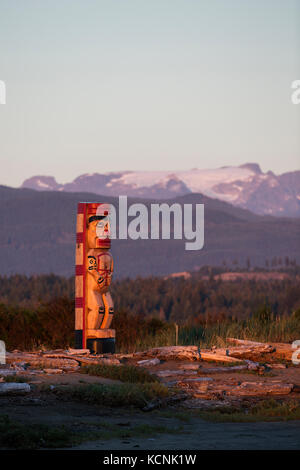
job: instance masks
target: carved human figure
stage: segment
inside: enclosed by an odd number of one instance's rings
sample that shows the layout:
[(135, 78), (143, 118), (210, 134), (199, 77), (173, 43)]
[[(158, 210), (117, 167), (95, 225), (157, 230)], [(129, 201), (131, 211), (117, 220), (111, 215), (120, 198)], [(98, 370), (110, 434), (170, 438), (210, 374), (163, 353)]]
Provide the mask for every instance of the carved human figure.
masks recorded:
[(113, 272), (113, 258), (109, 251), (110, 246), (109, 231), (109, 222), (108, 215), (106, 212), (104, 216), (94, 215), (88, 218), (88, 236), (87, 241), (88, 245), (87, 256), (87, 296), (88, 308), (87, 329), (100, 329), (109, 328), (111, 323), (114, 311), (113, 302), (109, 290)]

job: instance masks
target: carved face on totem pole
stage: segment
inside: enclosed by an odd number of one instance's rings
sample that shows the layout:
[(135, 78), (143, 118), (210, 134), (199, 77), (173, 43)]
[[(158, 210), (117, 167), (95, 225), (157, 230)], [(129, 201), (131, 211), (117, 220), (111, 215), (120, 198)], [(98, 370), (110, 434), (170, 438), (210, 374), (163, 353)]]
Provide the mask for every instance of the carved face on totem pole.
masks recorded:
[(110, 236), (110, 222), (109, 217), (107, 209), (103, 215), (93, 215), (89, 217), (88, 224), (88, 242), (89, 248), (94, 248), (109, 249), (111, 245)]

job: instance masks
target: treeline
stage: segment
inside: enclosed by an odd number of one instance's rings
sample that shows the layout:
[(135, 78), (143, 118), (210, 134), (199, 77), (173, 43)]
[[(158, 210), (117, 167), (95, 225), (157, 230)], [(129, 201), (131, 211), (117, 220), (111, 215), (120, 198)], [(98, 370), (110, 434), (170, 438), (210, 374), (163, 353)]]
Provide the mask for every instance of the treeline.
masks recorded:
[[(248, 339), (282, 341), (291, 341), (298, 338), (300, 333), (300, 283), (298, 275), (280, 281), (242, 280), (226, 282), (209, 277), (205, 281), (196, 275), (188, 279), (176, 278), (151, 278), (116, 281), (112, 284), (112, 293), (115, 303), (115, 314), (112, 326), (117, 329), (117, 349), (124, 351), (131, 351), (151, 346), (174, 344), (175, 338), (174, 322), (179, 324), (179, 344), (214, 344), (221, 338), (226, 339), (227, 335), (241, 337), (245, 334)], [(7, 349), (62, 348), (74, 345), (74, 278), (67, 278), (51, 275), (45, 275), (29, 277), (17, 275), (9, 278), (5, 277), (0, 278), (0, 339), (6, 342)]]
[(56, 298), (65, 297), (71, 299), (74, 297), (74, 278), (67, 278), (53, 274), (45, 275), (39, 275), (27, 276), (16, 274), (18, 275), (6, 276), (0, 276), (0, 303), (9, 304), (9, 305), (27, 307), (36, 307), (43, 303), (48, 302)]
[[(115, 304), (115, 311), (124, 311), (143, 317), (156, 317), (163, 321), (171, 322), (195, 324), (227, 318), (234, 318), (243, 319), (253, 315), (264, 306), (268, 307), (274, 315), (288, 315), (300, 308), (300, 284), (299, 275), (283, 280), (241, 280), (226, 282), (220, 280), (216, 281), (211, 277), (207, 280), (203, 280), (197, 274), (189, 279), (177, 278), (162, 279), (153, 277), (147, 278), (127, 279), (112, 282), (111, 290)], [(23, 308), (36, 312), (54, 300), (64, 298), (70, 301), (74, 300), (74, 278), (68, 278), (52, 275), (43, 275), (27, 277), (19, 275), (8, 277), (0, 277), (0, 303), (16, 309)]]
[(126, 309), (134, 314), (154, 316), (166, 321), (175, 322), (179, 324), (197, 324), (210, 321), (218, 321), (226, 318), (235, 319), (245, 319), (258, 312), (266, 306), (274, 315), (288, 315), (300, 308), (300, 282), (297, 278), (277, 281), (273, 280), (266, 281), (244, 280), (225, 282), (220, 280), (216, 281), (212, 279), (205, 281), (194, 278), (185, 280), (181, 278), (173, 279), (148, 278), (133, 280), (129, 279), (114, 283), (113, 292), (116, 308)]

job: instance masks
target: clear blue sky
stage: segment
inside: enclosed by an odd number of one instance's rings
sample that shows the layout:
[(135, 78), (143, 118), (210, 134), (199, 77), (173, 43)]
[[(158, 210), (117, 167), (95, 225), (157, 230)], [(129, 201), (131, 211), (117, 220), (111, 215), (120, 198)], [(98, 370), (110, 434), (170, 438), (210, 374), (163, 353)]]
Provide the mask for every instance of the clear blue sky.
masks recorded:
[(0, 79), (7, 83), (7, 105), (0, 105), (0, 148), (1, 170), (0, 183), (18, 187), (25, 178), (37, 174), (54, 175), (59, 182), (66, 182), (83, 173), (125, 170), (210, 168), (253, 161), (258, 162), (263, 169), (279, 173), (300, 168), (300, 105), (291, 105), (291, 82), (300, 78), (300, 0), (23, 0), (0, 0)]

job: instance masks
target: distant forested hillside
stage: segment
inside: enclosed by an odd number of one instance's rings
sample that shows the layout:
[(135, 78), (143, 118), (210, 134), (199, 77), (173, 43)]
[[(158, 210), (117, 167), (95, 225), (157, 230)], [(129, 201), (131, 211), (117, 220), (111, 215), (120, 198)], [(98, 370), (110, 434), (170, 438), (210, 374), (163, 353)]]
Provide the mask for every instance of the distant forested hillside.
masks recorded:
[[(195, 324), (208, 320), (215, 321), (230, 317), (239, 318), (246, 318), (255, 314), (265, 308), (276, 315), (290, 314), (300, 308), (300, 281), (298, 275), (293, 275), (288, 279), (263, 281), (247, 280), (229, 281), (203, 280), (195, 276), (185, 280), (181, 278), (165, 279), (152, 277), (114, 281), (111, 289), (115, 304), (115, 311), (126, 311), (130, 314), (142, 317), (155, 317), (162, 320), (184, 324), (188, 322)], [(67, 278), (51, 275), (45, 275), (30, 277), (17, 275), (9, 278), (0, 277), (0, 303), (15, 307), (27, 308), (31, 310), (37, 309), (42, 305), (63, 298), (72, 302), (74, 297), (74, 278)]]
[[(259, 216), (221, 201), (212, 199), (199, 194), (189, 194), (167, 202), (170, 203), (188, 204), (205, 203), (205, 247), (199, 251), (185, 251), (184, 240), (113, 240), (112, 251), (115, 261), (115, 277), (119, 278), (154, 275), (159, 276), (181, 271), (197, 271), (202, 265), (251, 266), (265, 266), (275, 258), (279, 260), (288, 258), (300, 262), (299, 242), (300, 238), (300, 219), (278, 218), (266, 216)], [(0, 186), (0, 274), (58, 274), (70, 277), (74, 272), (74, 262), (76, 209), (78, 201), (103, 201), (114, 204), (118, 210), (118, 199), (85, 193), (39, 192), (27, 189), (16, 189)], [(149, 207), (152, 201), (146, 200), (145, 204)], [(129, 205), (137, 200), (128, 199)]]

